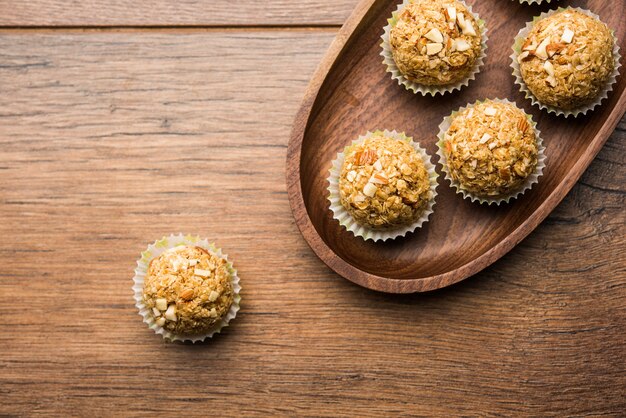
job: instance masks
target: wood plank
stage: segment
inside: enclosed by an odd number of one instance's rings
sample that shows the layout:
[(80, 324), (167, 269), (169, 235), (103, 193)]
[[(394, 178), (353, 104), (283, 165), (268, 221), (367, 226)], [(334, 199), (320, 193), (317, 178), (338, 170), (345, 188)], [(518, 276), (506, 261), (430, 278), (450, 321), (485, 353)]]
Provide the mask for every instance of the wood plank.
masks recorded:
[[(291, 217), (283, 179), (286, 148), (291, 125), (307, 82), (335, 32), (329, 31), (249, 31), (166, 33), (57, 31), (43, 34), (4, 31), (0, 36), (0, 302), (0, 414), (105, 415), (187, 414), (336, 416), (407, 415), (618, 415), (626, 409), (626, 308), (623, 302), (626, 295), (626, 119), (576, 187), (552, 215), (517, 248), (482, 273), (447, 290), (415, 296), (389, 296), (361, 289), (331, 272), (306, 246)], [(143, 324), (134, 307), (130, 288), (134, 262), (149, 241), (179, 230), (213, 238), (234, 260), (244, 284), (242, 309), (230, 328), (205, 345), (166, 344)]]
[(144, 1), (120, 0), (89, 0), (69, 3), (62, 0), (31, 0), (27, 1), (0, 1), (0, 26), (17, 26), (21, 27), (34, 26), (221, 26), (298, 25), (341, 25), (357, 3), (357, 0), (340, 0), (336, 1), (322, 0), (293, 1), (285, 0), (256, 1), (206, 0), (188, 0), (172, 1), (166, 0)]

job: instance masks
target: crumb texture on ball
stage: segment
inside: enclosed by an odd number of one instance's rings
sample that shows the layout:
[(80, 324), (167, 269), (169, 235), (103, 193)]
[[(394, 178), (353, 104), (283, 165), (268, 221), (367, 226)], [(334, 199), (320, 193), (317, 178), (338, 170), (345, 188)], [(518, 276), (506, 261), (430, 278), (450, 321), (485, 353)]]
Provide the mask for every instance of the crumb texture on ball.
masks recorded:
[(488, 198), (496, 198), (505, 196), (521, 188), (529, 176), (534, 172), (538, 162), (538, 147), (536, 134), (525, 113), (512, 105), (489, 100), (467, 108), (455, 116), (443, 139), (443, 149), (449, 174), (458, 183), (461, 188), (477, 196)]
[(151, 261), (144, 281), (143, 298), (146, 307), (152, 311), (157, 324), (176, 335), (197, 335), (210, 331), (229, 310), (234, 298), (230, 269), (226, 259), (212, 254), (203, 248), (195, 246), (179, 246), (166, 251)]
[(604, 88), (614, 70), (615, 63), (613, 53), (614, 39), (608, 27), (597, 19), (574, 9), (565, 9), (536, 22), (522, 45), (518, 58), (521, 76), (528, 89), (542, 104), (564, 110), (573, 110), (593, 103)]
[(400, 72), (408, 79), (419, 84), (431, 86), (442, 86), (457, 83), (467, 78), (481, 53), (481, 35), (479, 25), (464, 4), (454, 0), (416, 0), (406, 5), (397, 15), (397, 21), (390, 33), (390, 45), (393, 58)]
[(359, 224), (372, 229), (392, 229), (411, 224), (418, 220), (427, 208), (429, 202), (434, 196), (430, 189), (429, 175), (422, 157), (408, 141), (390, 138), (383, 133), (376, 132), (362, 142), (351, 146), (346, 150), (344, 162), (341, 169), (339, 181), (340, 200), (342, 205)]

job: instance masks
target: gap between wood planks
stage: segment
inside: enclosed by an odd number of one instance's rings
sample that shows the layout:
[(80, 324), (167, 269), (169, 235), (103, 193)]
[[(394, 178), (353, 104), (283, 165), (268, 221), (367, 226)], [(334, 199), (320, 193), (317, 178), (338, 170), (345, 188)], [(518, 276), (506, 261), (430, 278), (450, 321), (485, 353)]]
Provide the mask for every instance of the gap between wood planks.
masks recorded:
[(0, 34), (20, 32), (52, 33), (61, 31), (68, 32), (134, 32), (157, 31), (171, 33), (186, 32), (195, 33), (199, 32), (250, 31), (305, 31), (309, 30), (314, 31), (336, 31), (340, 29), (342, 25), (334, 24), (320, 24), (260, 25), (247, 25), (145, 25), (106, 25), (100, 26), (96, 25), (82, 26), (0, 26)]

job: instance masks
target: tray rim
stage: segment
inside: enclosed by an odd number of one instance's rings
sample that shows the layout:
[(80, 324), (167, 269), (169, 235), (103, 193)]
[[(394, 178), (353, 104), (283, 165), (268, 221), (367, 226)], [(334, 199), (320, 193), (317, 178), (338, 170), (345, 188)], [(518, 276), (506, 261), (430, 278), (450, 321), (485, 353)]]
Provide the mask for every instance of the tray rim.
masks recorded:
[(386, 3), (387, 0), (361, 0), (341, 28), (332, 42), (309, 82), (299, 109), (296, 115), (287, 148), (286, 169), (285, 174), (289, 204), (297, 226), (302, 236), (318, 258), (339, 275), (352, 282), (368, 289), (386, 293), (402, 294), (432, 291), (446, 287), (471, 277), (492, 264), (511, 250), (532, 232), (556, 207), (565, 197), (577, 182), (607, 141), (626, 111), (626, 88), (622, 93), (600, 129), (590, 142), (586, 152), (574, 165), (570, 171), (573, 175), (565, 177), (535, 211), (504, 239), (480, 256), (458, 268), (442, 274), (423, 278), (405, 279), (396, 279), (380, 276), (361, 270), (344, 260), (326, 245), (313, 225), (307, 211), (302, 192), (300, 166), (302, 146), (313, 108), (322, 86), (337, 59), (355, 34), (363, 18), (379, 3)]

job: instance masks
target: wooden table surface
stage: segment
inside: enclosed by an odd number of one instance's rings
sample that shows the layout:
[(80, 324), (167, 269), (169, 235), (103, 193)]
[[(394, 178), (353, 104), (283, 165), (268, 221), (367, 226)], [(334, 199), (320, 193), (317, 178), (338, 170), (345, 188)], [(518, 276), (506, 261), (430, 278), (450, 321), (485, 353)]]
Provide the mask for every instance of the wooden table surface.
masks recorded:
[[(244, 0), (129, 1), (0, 0), (0, 411), (0, 415), (115, 416), (145, 415), (238, 416), (262, 415), (355, 416), (423, 415), (624, 416), (626, 399), (626, 117), (574, 189), (546, 221), (509, 254), (478, 275), (443, 291), (406, 296), (385, 295), (365, 290), (337, 276), (314, 256), (297, 230), (288, 205), (284, 176), (286, 147), (292, 123), (309, 78), (356, 0), (252, 1)], [(130, 287), (136, 258), (149, 242), (178, 231), (210, 237), (233, 258), (242, 280), (242, 310), (225, 332), (203, 345), (167, 344), (145, 326), (135, 308)]]

